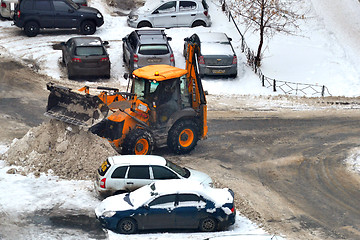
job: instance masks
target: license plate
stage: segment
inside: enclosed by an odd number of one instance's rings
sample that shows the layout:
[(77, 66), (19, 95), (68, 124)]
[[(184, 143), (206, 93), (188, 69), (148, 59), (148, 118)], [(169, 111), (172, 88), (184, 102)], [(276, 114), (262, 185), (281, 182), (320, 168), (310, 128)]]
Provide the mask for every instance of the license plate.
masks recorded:
[(157, 63), (161, 62), (161, 59), (155, 58), (150, 59), (146, 60), (150, 63)]
[(221, 74), (225, 73), (225, 70), (213, 70), (211, 71), (215, 74)]

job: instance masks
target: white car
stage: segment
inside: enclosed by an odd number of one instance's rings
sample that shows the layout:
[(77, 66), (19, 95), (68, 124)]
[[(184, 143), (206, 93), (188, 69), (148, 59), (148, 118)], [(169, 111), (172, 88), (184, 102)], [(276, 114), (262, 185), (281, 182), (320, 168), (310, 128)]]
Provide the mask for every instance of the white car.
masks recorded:
[(201, 183), (212, 187), (213, 183), (211, 177), (204, 173), (194, 170), (181, 167), (171, 162), (160, 156), (150, 155), (121, 155), (110, 157), (105, 161), (104, 161), (97, 171), (97, 175), (95, 183), (95, 187), (98, 193), (103, 196), (108, 196), (114, 194), (122, 193), (134, 190), (158, 180), (179, 179), (187, 179), (200, 182)]
[(202, 26), (207, 27), (211, 26), (211, 21), (210, 16), (208, 13), (208, 6), (205, 0), (157, 0), (153, 1), (146, 1), (144, 6), (136, 10), (131, 11), (128, 17), (127, 22), (130, 27), (138, 28), (145, 27), (159, 27), (163, 28), (180, 27), (193, 27)]
[(1, 17), (5, 18), (12, 19), (13, 17), (15, 6), (18, 2), (18, 0), (0, 0), (1, 4), (1, 6), (0, 13)]

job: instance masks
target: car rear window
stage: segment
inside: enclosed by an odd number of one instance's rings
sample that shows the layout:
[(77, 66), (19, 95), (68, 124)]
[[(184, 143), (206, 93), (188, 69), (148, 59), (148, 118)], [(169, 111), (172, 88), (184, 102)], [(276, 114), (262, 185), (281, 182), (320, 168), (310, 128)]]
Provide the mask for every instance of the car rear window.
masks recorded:
[(164, 55), (169, 53), (169, 50), (167, 45), (163, 44), (159, 44), (153, 45), (153, 44), (151, 45), (141, 45), (139, 48), (139, 49), (138, 53), (144, 55)]
[(78, 56), (98, 56), (103, 55), (105, 54), (104, 50), (102, 46), (82, 46), (80, 47), (76, 47), (75, 54)]
[(103, 162), (100, 167), (99, 166), (98, 173), (102, 176), (104, 176), (107, 171), (111, 166), (111, 164), (107, 161), (109, 160), (107, 160)]

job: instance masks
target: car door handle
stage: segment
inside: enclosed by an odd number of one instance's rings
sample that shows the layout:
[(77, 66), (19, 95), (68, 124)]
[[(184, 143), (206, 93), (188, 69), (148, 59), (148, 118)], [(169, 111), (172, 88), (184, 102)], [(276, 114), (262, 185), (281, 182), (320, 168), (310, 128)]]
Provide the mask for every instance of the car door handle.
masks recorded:
[(135, 184), (132, 182), (127, 182), (127, 184)]
[(170, 17), (175, 18), (177, 16), (172, 16)]
[(196, 14), (191, 14), (191, 16), (196, 16)]

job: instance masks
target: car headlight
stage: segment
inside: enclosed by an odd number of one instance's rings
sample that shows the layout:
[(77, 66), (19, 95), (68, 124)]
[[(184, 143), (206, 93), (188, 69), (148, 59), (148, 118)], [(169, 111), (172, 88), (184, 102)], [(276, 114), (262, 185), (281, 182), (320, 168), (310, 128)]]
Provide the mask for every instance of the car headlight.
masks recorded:
[(139, 16), (137, 15), (130, 15), (129, 18), (130, 20), (135, 21), (137, 20)]
[(97, 15), (97, 18), (102, 18), (102, 14), (101, 13), (97, 13), (96, 17)]
[(108, 218), (114, 216), (116, 213), (116, 211), (107, 211), (103, 213), (102, 216)]

